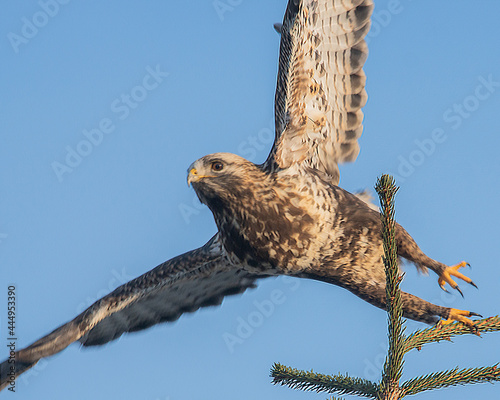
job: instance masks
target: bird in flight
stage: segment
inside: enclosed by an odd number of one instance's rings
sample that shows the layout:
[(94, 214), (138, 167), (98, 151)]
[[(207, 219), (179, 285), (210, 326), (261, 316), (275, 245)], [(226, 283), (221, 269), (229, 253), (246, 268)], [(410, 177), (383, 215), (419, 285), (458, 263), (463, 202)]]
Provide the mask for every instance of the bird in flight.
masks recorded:
[[(380, 214), (359, 195), (352, 194), (339, 187), (339, 163), (355, 161), (359, 151), (358, 139), (362, 132), (363, 114), (361, 110), (367, 100), (363, 67), (368, 51), (364, 38), (369, 30), (373, 0), (289, 0), (282, 24), (274, 26), (281, 36), (275, 107), (275, 140), (267, 160), (260, 166), (234, 154), (216, 153), (200, 158), (189, 166), (187, 180), (199, 198), (213, 213), (218, 231), (204, 246), (173, 258), (125, 284), (99, 300), (73, 319), (14, 355), (0, 365), (0, 389), (7, 387), (13, 379), (32, 367), (41, 359), (58, 353), (74, 342), (87, 346), (102, 345), (120, 337), (123, 333), (142, 330), (159, 323), (175, 321), (184, 313), (193, 312), (202, 307), (220, 305), (225, 296), (244, 292), (262, 278), (281, 275), (324, 281), (346, 289), (375, 306), (385, 309), (386, 299)], [(472, 280), (458, 271), (467, 263), (448, 266), (429, 258), (401, 226), (396, 224), (396, 238), (399, 257), (413, 263), (422, 273), (430, 269), (438, 275), (438, 283), (444, 290), (446, 284), (459, 291), (455, 278), (475, 286)], [(424, 323), (459, 321), (473, 327), (471, 317), (479, 314), (432, 304), (409, 293), (402, 292), (404, 316)]]

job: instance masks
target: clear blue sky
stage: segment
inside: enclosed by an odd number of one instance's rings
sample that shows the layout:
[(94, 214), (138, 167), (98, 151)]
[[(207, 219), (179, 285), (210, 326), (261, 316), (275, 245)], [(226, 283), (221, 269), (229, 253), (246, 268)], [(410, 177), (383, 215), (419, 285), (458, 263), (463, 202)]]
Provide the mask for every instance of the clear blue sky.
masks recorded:
[[(269, 151), (279, 40), (271, 25), (281, 20), (287, 1), (218, 1), (232, 8), (218, 15), (213, 1), (129, 2), (72, 1), (43, 11), (43, 1), (5, 2), (0, 18), (1, 90), (0, 205), (0, 319), (2, 360), (6, 354), (6, 291), (9, 284), (17, 286), (17, 346), (25, 346), (69, 320), (98, 297), (169, 258), (204, 244), (217, 229), (208, 208), (201, 207), (186, 184), (186, 169), (196, 158), (217, 151), (234, 152), (260, 163)], [(500, 3), (493, 1), (401, 1), (388, 12), (388, 1), (378, 0), (369, 45), (371, 53), (365, 66), (369, 99), (365, 109), (365, 129), (357, 162), (342, 168), (341, 186), (349, 190), (372, 188), (380, 173), (396, 173), (402, 186), (397, 201), (397, 217), (428, 255), (450, 265), (465, 259), (474, 267), (468, 272), (480, 290), (462, 285), (466, 300), (440, 291), (435, 275), (421, 276), (408, 266), (404, 289), (438, 304), (476, 311), (486, 316), (499, 314), (499, 247), (500, 103)], [(128, 335), (100, 349), (82, 349), (75, 345), (45, 362), (17, 383), (17, 399), (31, 398), (208, 399), (322, 399), (328, 396), (272, 386), (268, 374), (273, 361), (325, 373), (343, 372), (377, 381), (386, 346), (386, 314), (340, 288), (313, 281), (287, 281), (280, 278), (263, 281), (256, 290), (225, 300), (222, 306), (184, 316), (177, 322)], [(500, 335), (456, 338), (455, 343), (435, 344), (407, 356), (405, 378), (452, 367), (491, 365), (500, 361)], [(478, 385), (420, 395), (420, 399), (498, 398), (500, 385)], [(274, 299), (274, 309), (263, 316), (258, 305)], [(229, 347), (223, 338), (240, 333), (241, 340)], [(407, 331), (426, 327), (421, 323), (407, 322)], [(252, 331), (242, 332), (242, 321), (253, 324)], [(86, 155), (80, 159), (68, 155), (77, 149)], [(70, 163), (72, 168), (54, 171), (54, 166)], [(85, 145), (85, 131), (95, 144)]]

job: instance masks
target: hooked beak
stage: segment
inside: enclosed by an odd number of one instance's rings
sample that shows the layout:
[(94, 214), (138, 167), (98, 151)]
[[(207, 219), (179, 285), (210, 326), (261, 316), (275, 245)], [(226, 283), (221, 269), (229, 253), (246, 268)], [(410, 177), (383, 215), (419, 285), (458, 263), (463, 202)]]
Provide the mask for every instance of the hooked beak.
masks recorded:
[[(196, 183), (200, 181), (205, 178), (210, 178), (215, 177), (209, 173), (207, 174), (203, 174), (204, 170), (203, 166), (197, 161), (194, 162), (194, 163), (189, 166), (188, 171), (187, 182), (189, 187), (192, 183)], [(197, 164), (201, 169), (201, 174), (196, 167)]]
[(191, 167), (190, 168), (188, 174), (187, 180), (188, 186), (190, 186), (192, 182), (197, 182), (200, 178), (196, 169), (197, 168)]

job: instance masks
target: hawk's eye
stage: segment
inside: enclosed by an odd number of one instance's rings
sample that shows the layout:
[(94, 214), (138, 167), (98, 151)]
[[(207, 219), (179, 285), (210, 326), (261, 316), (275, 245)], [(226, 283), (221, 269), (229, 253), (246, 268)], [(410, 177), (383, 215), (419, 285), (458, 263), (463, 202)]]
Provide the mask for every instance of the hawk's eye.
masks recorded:
[(221, 162), (217, 161), (215, 162), (213, 162), (211, 166), (212, 170), (218, 172), (222, 170), (224, 166), (223, 165)]

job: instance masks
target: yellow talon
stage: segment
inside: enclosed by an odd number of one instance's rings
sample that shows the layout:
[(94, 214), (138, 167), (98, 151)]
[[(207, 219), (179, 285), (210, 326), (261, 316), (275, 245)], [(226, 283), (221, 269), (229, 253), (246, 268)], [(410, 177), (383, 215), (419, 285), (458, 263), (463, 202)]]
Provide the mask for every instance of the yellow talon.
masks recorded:
[(464, 261), (456, 265), (448, 267), (443, 271), (438, 280), (438, 283), (442, 290), (446, 291), (445, 284), (447, 283), (454, 289), (458, 290), (463, 298), (463, 294), (459, 288), (457, 283), (451, 278), (453, 276), (462, 280), (472, 285), (477, 288), (473, 281), (468, 277), (459, 272), (458, 273), (458, 269), (470, 265)]
[(438, 326), (443, 326), (455, 322), (460, 322), (464, 324), (473, 329), (476, 329), (473, 321), (466, 317), (477, 316), (481, 316), (481, 315), (473, 312), (462, 310), (450, 308), (448, 319), (439, 321)]

